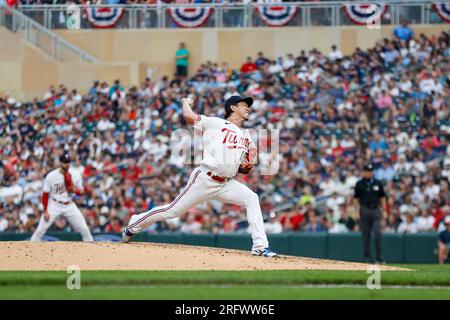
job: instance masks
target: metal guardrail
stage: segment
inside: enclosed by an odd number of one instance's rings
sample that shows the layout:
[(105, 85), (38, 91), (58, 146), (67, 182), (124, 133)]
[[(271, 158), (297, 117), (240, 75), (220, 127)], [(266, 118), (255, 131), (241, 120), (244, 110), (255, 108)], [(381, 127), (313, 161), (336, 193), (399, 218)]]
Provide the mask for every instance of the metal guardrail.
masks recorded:
[(68, 62), (80, 61), (85, 62), (99, 62), (96, 58), (40, 24), (29, 16), (19, 11), (0, 5), (0, 26), (3, 26), (19, 35), (26, 40), (35, 46), (41, 49), (45, 52), (59, 61)]
[[(82, 14), (80, 29), (86, 29), (93, 28), (84, 14), (88, 8), (123, 8), (124, 12), (115, 27), (121, 29), (162, 28), (178, 28), (167, 11), (168, 8), (200, 8), (204, 7), (214, 8), (214, 12), (203, 27), (214, 28), (263, 27), (268, 27), (257, 13), (257, 7), (284, 6), (297, 6), (298, 10), (286, 26), (339, 26), (354, 25), (344, 12), (343, 6), (357, 3), (364, 4), (360, 1), (326, 1), (324, 2), (298, 2), (231, 4), (222, 3), (200, 4), (180, 4), (118, 5), (79, 5)], [(383, 25), (397, 25), (406, 17), (411, 24), (426, 24), (443, 23), (441, 19), (431, 6), (436, 3), (450, 3), (450, 0), (431, 1), (427, 0), (403, 0), (389, 1), (381, 0), (379, 1), (366, 1), (370, 3), (389, 4), (388, 13), (379, 21)], [(50, 29), (66, 28), (65, 21), (67, 5), (21, 5), (19, 10)]]

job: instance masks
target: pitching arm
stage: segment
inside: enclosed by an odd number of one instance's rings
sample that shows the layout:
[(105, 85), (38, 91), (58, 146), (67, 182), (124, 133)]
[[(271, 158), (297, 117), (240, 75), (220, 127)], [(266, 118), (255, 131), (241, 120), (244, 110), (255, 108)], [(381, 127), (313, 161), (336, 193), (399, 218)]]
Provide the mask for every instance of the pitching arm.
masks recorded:
[(196, 124), (201, 119), (200, 115), (196, 114), (192, 109), (193, 103), (193, 99), (189, 98), (183, 98), (181, 99), (182, 105), (182, 109), (183, 117), (188, 125), (192, 126)]

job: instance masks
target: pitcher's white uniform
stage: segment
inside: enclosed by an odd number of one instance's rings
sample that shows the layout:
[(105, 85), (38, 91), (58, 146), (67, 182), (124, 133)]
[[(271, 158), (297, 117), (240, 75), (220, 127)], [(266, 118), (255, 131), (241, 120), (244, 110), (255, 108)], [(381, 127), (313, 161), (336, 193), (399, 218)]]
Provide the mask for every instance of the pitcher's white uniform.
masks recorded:
[[(45, 179), (43, 188), (43, 192), (49, 194), (47, 211), (49, 215), (49, 221), (46, 222), (42, 214), (37, 228), (31, 238), (31, 241), (40, 241), (43, 235), (59, 216), (64, 216), (75, 231), (81, 234), (83, 241), (93, 241), (93, 238), (81, 212), (67, 191), (64, 179), (59, 167), (48, 174)], [(74, 185), (77, 189), (83, 189), (82, 178), (79, 172), (75, 169), (69, 168), (69, 173), (71, 174)]]
[[(177, 197), (169, 204), (153, 208), (152, 210), (132, 216), (127, 229), (133, 234), (137, 233), (151, 224), (157, 221), (173, 218), (182, 215), (190, 208), (204, 201), (215, 199), (228, 203), (240, 205), (245, 207), (253, 241), (253, 246), (252, 250), (261, 249), (268, 247), (268, 241), (264, 229), (264, 224), (259, 202), (258, 195), (243, 184), (232, 178), (236, 175), (245, 153), (256, 147), (252, 141), (248, 130), (240, 128), (227, 120), (215, 117), (208, 117), (201, 115), (193, 127), (203, 131), (203, 158), (199, 167), (195, 168), (191, 174), (187, 185)], [(229, 178), (226, 182), (219, 182), (212, 179), (208, 172), (213, 175)]]

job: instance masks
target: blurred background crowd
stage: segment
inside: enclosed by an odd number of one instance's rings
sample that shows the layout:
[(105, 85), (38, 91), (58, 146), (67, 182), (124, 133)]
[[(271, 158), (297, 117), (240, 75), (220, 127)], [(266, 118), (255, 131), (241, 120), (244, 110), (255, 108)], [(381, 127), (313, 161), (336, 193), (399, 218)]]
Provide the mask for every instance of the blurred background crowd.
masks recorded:
[[(34, 230), (42, 208), (41, 201), (43, 177), (58, 165), (58, 157), (66, 149), (73, 158), (72, 166), (82, 172), (86, 194), (75, 199), (93, 232), (119, 232), (132, 214), (172, 201), (185, 184), (194, 165), (185, 156), (171, 152), (179, 142), (190, 143), (177, 129), (186, 127), (181, 115), (180, 99), (188, 94), (193, 94), (197, 112), (210, 116), (224, 117), (223, 100), (235, 93), (254, 97), (253, 111), (247, 124), (249, 128), (279, 130), (279, 153), (273, 147), (277, 143), (269, 138), (258, 141), (261, 152), (255, 171), (251, 175), (237, 177), (259, 194), (268, 233), (292, 231), (340, 233), (359, 230), (357, 206), (352, 200), (353, 188), (364, 164), (371, 162), (375, 168), (375, 177), (384, 182), (389, 206), (388, 218), (382, 222), (384, 232), (414, 233), (444, 230), (443, 218), (450, 213), (450, 117), (449, 113), (450, 73), (450, 35), (444, 32), (431, 38), (398, 29), (393, 39), (383, 39), (367, 50), (356, 49), (351, 55), (343, 55), (335, 45), (327, 53), (314, 49), (277, 57), (268, 57), (262, 52), (244, 61), (240, 69), (232, 69), (225, 63), (205, 62), (189, 77), (165, 76), (157, 79), (148, 78), (140, 86), (125, 88), (118, 79), (113, 83), (95, 82), (87, 94), (83, 94), (62, 84), (53, 86), (41, 97), (29, 102), (18, 101), (10, 95), (0, 98), (0, 232), (29, 232)], [(148, 232), (224, 233), (229, 232), (248, 232), (244, 208), (212, 201), (190, 209), (184, 216), (149, 226)], [(59, 218), (51, 230), (71, 231), (64, 218)], [(275, 175), (260, 175), (267, 167), (276, 170)]]

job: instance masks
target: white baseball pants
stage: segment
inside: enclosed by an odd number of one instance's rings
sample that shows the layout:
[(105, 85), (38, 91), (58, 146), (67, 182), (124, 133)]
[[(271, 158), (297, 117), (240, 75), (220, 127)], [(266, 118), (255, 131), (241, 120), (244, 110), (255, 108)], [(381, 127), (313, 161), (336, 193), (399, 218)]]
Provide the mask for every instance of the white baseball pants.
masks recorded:
[(258, 195), (243, 184), (233, 179), (223, 183), (215, 181), (200, 168), (195, 168), (191, 174), (187, 185), (179, 195), (169, 204), (156, 207), (148, 211), (138, 214), (132, 216), (130, 220), (127, 228), (131, 233), (136, 234), (150, 225), (155, 222), (172, 218), (182, 215), (189, 209), (200, 203), (211, 199), (215, 199), (227, 203), (245, 206), (253, 243), (253, 249), (260, 249), (268, 247), (268, 242), (264, 227), (264, 223), (260, 206)]
[(41, 241), (43, 236), (54, 222), (59, 216), (64, 216), (75, 231), (81, 234), (83, 241), (93, 241), (93, 238), (88, 227), (83, 215), (79, 209), (73, 201), (71, 204), (65, 205), (49, 199), (48, 207), (47, 210), (49, 214), (49, 221), (45, 221), (45, 220), (42, 214), (37, 228), (33, 234), (30, 240), (33, 241)]

